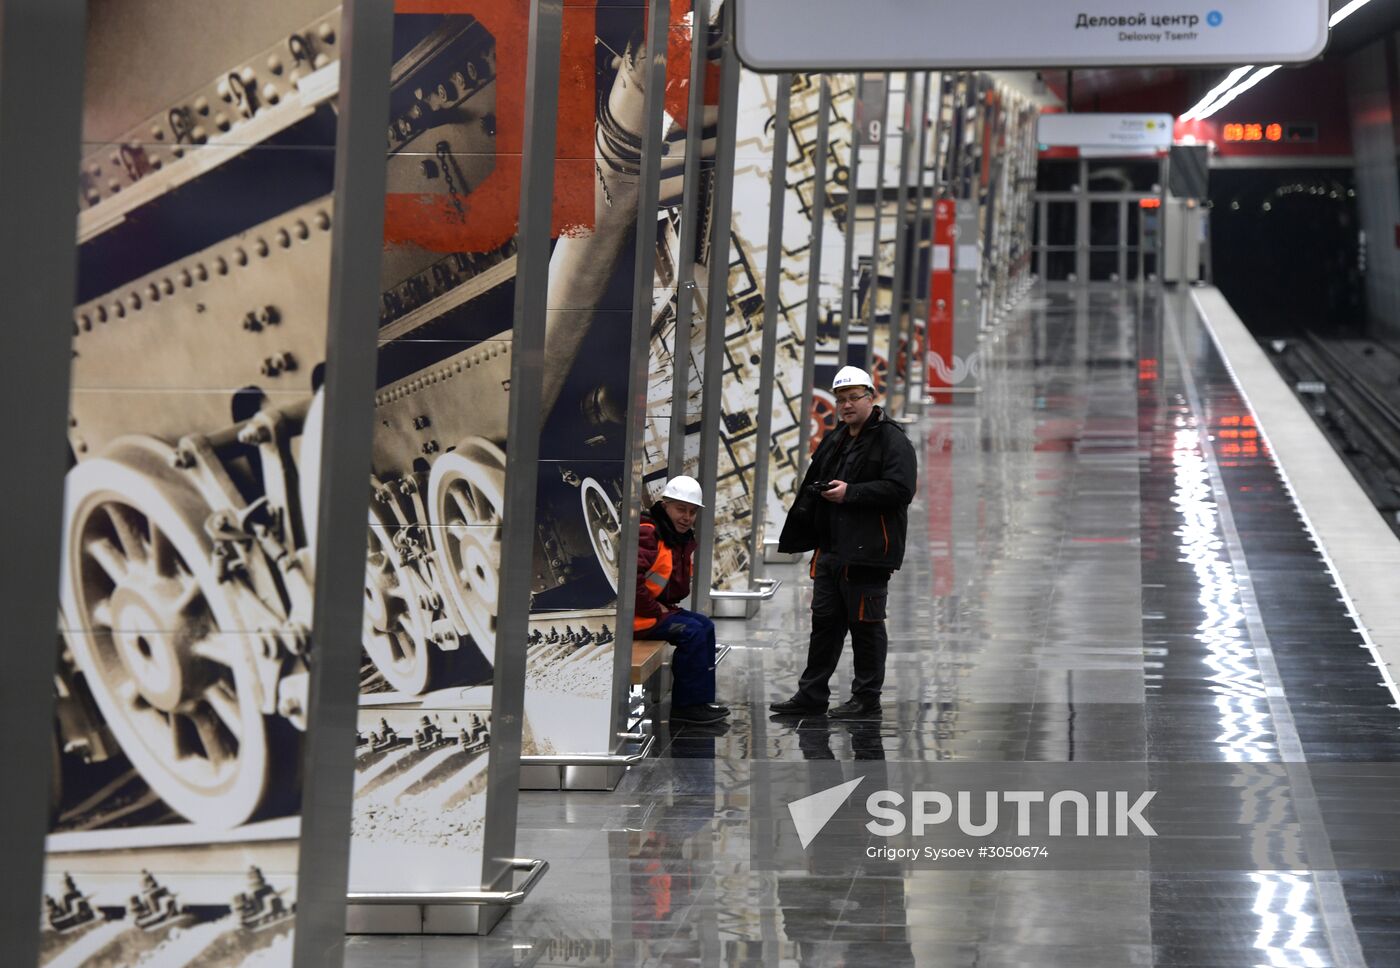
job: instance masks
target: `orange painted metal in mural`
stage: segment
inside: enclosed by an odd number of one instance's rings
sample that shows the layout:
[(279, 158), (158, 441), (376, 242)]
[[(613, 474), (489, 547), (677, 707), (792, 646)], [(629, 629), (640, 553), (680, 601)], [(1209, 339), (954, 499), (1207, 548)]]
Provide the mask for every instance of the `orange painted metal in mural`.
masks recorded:
[[(495, 39), (498, 70), (495, 146), (497, 163), (488, 177), (464, 195), (441, 193), (392, 193), (386, 196), (385, 246), (414, 244), (435, 252), (490, 252), (514, 238), (518, 222), (528, 42), (529, 0), (396, 0), (397, 14), (447, 14), (473, 16)], [(556, 236), (590, 231), (594, 217), (594, 135), (596, 127), (595, 52), (595, 6), (570, 4), (565, 6), (557, 137), (553, 231)]]
[[(952, 366), (953, 352), (953, 272), (954, 228), (956, 221), (956, 203), (950, 199), (940, 199), (934, 204), (933, 257), (930, 285), (929, 311), (927, 327), (925, 368), (927, 393), (938, 403), (950, 403), (950, 395), (946, 392), (951, 385), (939, 370)], [(941, 366), (933, 364), (933, 356), (938, 356)]]
[[(690, 20), (693, 5), (691, 0), (671, 0), (667, 60), (667, 77), (665, 91), (665, 110), (679, 128), (684, 128), (688, 123), (689, 87), (689, 72), (692, 55), (694, 30)], [(718, 105), (720, 73), (718, 64), (712, 59), (707, 64), (705, 78), (705, 104)], [(707, 32), (702, 28), (700, 34), (703, 38)]]

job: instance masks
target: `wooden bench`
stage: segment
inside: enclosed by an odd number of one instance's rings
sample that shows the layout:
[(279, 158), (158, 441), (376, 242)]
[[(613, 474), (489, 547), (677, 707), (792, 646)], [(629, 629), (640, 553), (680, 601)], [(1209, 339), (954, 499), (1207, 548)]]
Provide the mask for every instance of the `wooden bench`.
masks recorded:
[[(645, 685), (650, 678), (661, 669), (667, 658), (666, 648), (670, 644), (663, 640), (634, 640), (632, 647), (631, 666), (631, 685), (636, 686)], [(716, 667), (728, 655), (733, 647), (728, 645), (720, 645), (717, 650), (716, 659)]]
[[(631, 667), (631, 686), (642, 689), (641, 704), (633, 708), (639, 718), (645, 716), (647, 711), (658, 705), (670, 690), (670, 671), (666, 664), (670, 654), (670, 643), (662, 640), (634, 640), (632, 644)], [(716, 667), (728, 655), (733, 647), (719, 644), (716, 655)], [(642, 719), (628, 716), (628, 731), (636, 732)]]
[(666, 642), (658, 640), (634, 640), (632, 647), (631, 664), (631, 684), (635, 686), (643, 685), (660, 670), (665, 659)]

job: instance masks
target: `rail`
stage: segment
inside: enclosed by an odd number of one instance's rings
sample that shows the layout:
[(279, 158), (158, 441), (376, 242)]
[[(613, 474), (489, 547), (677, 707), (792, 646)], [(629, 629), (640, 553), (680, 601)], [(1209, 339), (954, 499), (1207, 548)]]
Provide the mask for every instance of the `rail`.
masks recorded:
[(764, 587), (757, 589), (734, 591), (716, 589), (712, 588), (710, 594), (711, 599), (724, 600), (734, 600), (767, 601), (772, 599), (783, 584), (782, 579), (761, 579), (754, 579), (753, 583)]
[(526, 871), (526, 876), (519, 886), (507, 891), (493, 890), (426, 892), (399, 892), (379, 893), (347, 892), (347, 903), (361, 905), (415, 905), (488, 905), (493, 904), (518, 905), (526, 899), (549, 869), (549, 863), (543, 859), (511, 858), (507, 863), (512, 871)]
[(654, 745), (655, 734), (621, 733), (617, 736), (625, 741), (641, 742), (641, 748), (634, 753), (585, 753), (563, 754), (541, 754), (521, 755), (520, 760), (521, 766), (629, 766), (638, 763), (648, 755)]

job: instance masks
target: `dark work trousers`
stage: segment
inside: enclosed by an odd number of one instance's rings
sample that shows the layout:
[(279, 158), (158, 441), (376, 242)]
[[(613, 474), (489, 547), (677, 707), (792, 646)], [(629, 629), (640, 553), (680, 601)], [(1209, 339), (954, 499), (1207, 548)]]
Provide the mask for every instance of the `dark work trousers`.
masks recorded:
[[(881, 573), (870, 574), (870, 569), (850, 568), (828, 553), (821, 552), (813, 564), (812, 573), (815, 580), (812, 604), (812, 625), (807, 666), (799, 682), (798, 697), (812, 704), (826, 704), (830, 697), (829, 680), (837, 668), (848, 630), (852, 639), (854, 671), (851, 698), (861, 703), (879, 703), (884, 678), (888, 642), (885, 620), (889, 575)], [(857, 572), (853, 580), (847, 572)]]
[(670, 641), (676, 647), (671, 664), (673, 682), (672, 703), (675, 708), (712, 703), (716, 695), (715, 680), (716, 636), (714, 623), (706, 616), (689, 610), (679, 609), (652, 628), (640, 633), (640, 637)]

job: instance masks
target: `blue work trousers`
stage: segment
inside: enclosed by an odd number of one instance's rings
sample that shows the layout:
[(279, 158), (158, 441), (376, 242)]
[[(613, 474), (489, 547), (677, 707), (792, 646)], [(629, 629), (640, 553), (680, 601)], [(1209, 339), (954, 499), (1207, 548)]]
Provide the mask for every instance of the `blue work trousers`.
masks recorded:
[(673, 684), (673, 706), (677, 708), (712, 703), (716, 697), (715, 680), (716, 636), (714, 624), (708, 616), (680, 608), (646, 632), (641, 637), (668, 641), (676, 646), (671, 665)]

